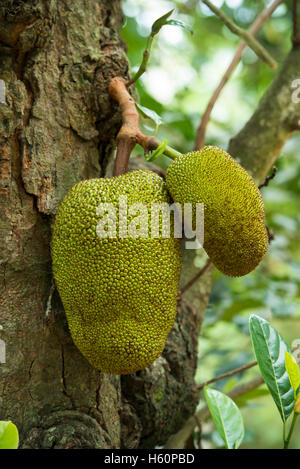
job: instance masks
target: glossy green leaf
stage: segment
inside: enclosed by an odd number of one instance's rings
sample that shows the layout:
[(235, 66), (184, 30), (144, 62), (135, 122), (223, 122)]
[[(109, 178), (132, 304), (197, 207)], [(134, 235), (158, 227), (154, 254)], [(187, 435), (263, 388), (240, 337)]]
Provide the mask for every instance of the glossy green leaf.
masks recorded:
[(161, 154), (163, 154), (167, 144), (167, 141), (165, 140), (152, 152), (151, 152), (145, 156), (145, 159), (148, 161), (153, 161), (158, 158)]
[(19, 441), (19, 437), (17, 427), (10, 421), (0, 421), (0, 449), (17, 449), (18, 447)]
[(294, 404), (294, 392), (290, 382), (288, 374), (285, 367), (285, 350), (290, 353), (290, 349), (282, 337), (270, 323), (264, 319), (255, 315), (251, 315), (249, 321), (250, 332), (255, 353), (262, 376), (264, 379), (282, 418), (284, 423), (293, 410)]
[(146, 107), (139, 105), (141, 104), (136, 103), (136, 106), (139, 111), (143, 117), (148, 118), (155, 122), (156, 125), (158, 125), (162, 124), (163, 121), (159, 115), (154, 111)]
[(173, 9), (171, 10), (162, 16), (160, 17), (153, 23), (151, 33), (152, 36), (158, 33), (162, 26), (166, 24), (167, 20), (173, 12), (175, 10)]
[(300, 385), (300, 371), (297, 363), (293, 355), (286, 351), (285, 352), (285, 364), (291, 385), (294, 391), (294, 397), (296, 397), (296, 392)]
[(192, 34), (194, 33), (192, 28), (187, 24), (179, 20), (169, 20), (164, 24), (168, 25), (172, 25), (180, 27), (188, 31)]
[(239, 409), (231, 398), (219, 391), (205, 387), (204, 390), (205, 398), (213, 420), (216, 426), (217, 430), (227, 449), (234, 449), (239, 447), (243, 440), (245, 431), (242, 416)]

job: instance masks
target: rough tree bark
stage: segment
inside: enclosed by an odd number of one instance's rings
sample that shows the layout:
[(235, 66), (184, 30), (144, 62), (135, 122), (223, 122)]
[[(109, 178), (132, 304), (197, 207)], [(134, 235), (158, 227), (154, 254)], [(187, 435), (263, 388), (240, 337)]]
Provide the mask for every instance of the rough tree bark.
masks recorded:
[[(120, 126), (120, 115), (117, 105), (109, 99), (107, 91), (109, 80), (114, 76), (128, 77), (128, 64), (120, 36), (122, 17), (120, 0), (27, 0), (2, 0), (0, 7), (0, 78), (6, 85), (6, 103), (0, 103), (0, 326), (0, 339), (6, 343), (6, 363), (0, 363), (0, 420), (10, 419), (19, 427), (21, 448), (120, 448), (152, 447), (156, 444), (163, 444), (169, 436), (179, 430), (187, 418), (193, 414), (198, 399), (193, 380), (196, 363), (197, 333), (208, 300), (212, 275), (212, 268), (188, 293), (178, 308), (178, 318), (169, 336), (164, 354), (149, 368), (133, 375), (121, 377), (103, 374), (92, 368), (72, 343), (61, 303), (56, 291), (51, 297), (52, 285), (50, 246), (52, 221), (62, 197), (73, 184), (84, 178), (105, 176), (113, 153), (114, 139)], [(185, 252), (183, 282), (197, 270), (193, 263), (195, 253)]]
[(1, 261), (0, 325), (4, 328), (0, 338), (6, 342), (6, 363), (0, 365), (0, 419), (13, 419), (20, 431), (21, 447), (42, 448), (116, 448), (120, 446), (120, 377), (101, 374), (88, 364), (74, 346), (68, 332), (63, 310), (58, 297), (54, 295), (51, 313), (45, 316), (51, 284), (50, 236), (52, 219), (63, 196), (72, 185), (83, 178), (102, 176), (113, 148), (114, 137), (120, 122), (116, 107), (110, 102), (107, 92), (108, 80), (115, 75), (127, 75), (128, 64), (119, 36), (122, 20), (120, 1), (105, 0), (100, 2), (80, 0), (50, 1), (46, 0), (16, 1), (1, 1), (0, 14), (0, 78), (6, 83), (6, 103), (0, 106)]

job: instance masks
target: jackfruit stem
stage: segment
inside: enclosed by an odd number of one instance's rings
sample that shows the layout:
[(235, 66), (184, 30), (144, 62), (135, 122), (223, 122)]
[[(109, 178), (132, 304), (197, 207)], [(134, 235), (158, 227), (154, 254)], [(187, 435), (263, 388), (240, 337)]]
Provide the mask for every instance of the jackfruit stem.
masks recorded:
[[(111, 80), (108, 91), (110, 95), (120, 106), (122, 114), (122, 125), (117, 137), (117, 152), (114, 169), (114, 176), (118, 176), (127, 172), (129, 160), (131, 152), (137, 143), (141, 145), (146, 153), (156, 149), (161, 143), (155, 136), (147, 136), (142, 133), (139, 128), (139, 116), (135, 105), (135, 101), (129, 93), (127, 89), (125, 81), (120, 77), (115, 77)], [(168, 146), (166, 146), (164, 152), (165, 155), (172, 159), (175, 159), (182, 154)]]
[(164, 151), (164, 154), (168, 157), (173, 160), (174, 160), (178, 157), (183, 155), (182, 154), (176, 150), (169, 146), (167, 144), (166, 147)]
[[(160, 140), (155, 137), (153, 137), (147, 141), (147, 145), (145, 147), (145, 141), (143, 138), (141, 142), (139, 140), (138, 143), (144, 148), (145, 152), (145, 153), (156, 150), (162, 143)], [(171, 147), (167, 145), (166, 144), (162, 153), (166, 156), (173, 160), (183, 155), (179, 152)], [(155, 161), (155, 159), (161, 154), (159, 154), (155, 157), (151, 158), (151, 161)], [(146, 139), (148, 137), (142, 136)]]

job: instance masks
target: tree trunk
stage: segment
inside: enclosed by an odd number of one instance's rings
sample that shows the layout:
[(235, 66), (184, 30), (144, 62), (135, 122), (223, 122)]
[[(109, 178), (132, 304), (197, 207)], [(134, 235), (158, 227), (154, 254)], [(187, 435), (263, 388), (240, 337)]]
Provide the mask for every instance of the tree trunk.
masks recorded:
[(0, 364), (0, 419), (10, 419), (19, 427), (22, 448), (116, 448), (120, 446), (120, 377), (101, 374), (89, 365), (72, 343), (61, 304), (57, 294), (49, 298), (52, 283), (50, 249), (51, 223), (62, 198), (71, 186), (82, 179), (103, 175), (112, 151), (114, 138), (120, 123), (116, 107), (109, 99), (107, 89), (110, 78), (115, 75), (125, 76), (129, 66), (119, 36), (122, 19), (120, 2), (115, 0), (96, 2), (81, 0), (66, 0), (62, 1), (34, 0), (24, 2), (7, 0), (0, 4), (0, 77), (6, 84), (6, 103), (0, 104), (0, 127), (1, 287), (0, 311), (1, 337), (6, 346), (6, 363)]

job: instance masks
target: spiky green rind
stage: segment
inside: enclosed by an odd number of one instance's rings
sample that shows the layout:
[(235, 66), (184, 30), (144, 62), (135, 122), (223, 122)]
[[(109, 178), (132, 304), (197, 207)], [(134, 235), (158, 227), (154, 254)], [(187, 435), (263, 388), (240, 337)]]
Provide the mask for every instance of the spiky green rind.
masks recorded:
[(146, 367), (162, 354), (168, 333), (173, 325), (176, 314), (176, 301), (181, 264), (180, 243), (175, 237), (165, 238), (112, 238), (100, 239), (95, 230), (100, 218), (95, 212), (99, 204), (104, 202), (113, 203), (118, 218), (119, 195), (127, 195), (128, 205), (139, 202), (147, 205), (149, 210), (152, 203), (171, 202), (164, 181), (153, 172), (144, 170), (131, 172), (109, 179), (94, 179), (82, 181), (74, 186), (64, 198), (57, 213), (53, 229), (52, 246), (53, 271), (57, 287), (64, 306), (70, 331), (75, 344), (88, 361), (96, 368), (104, 372), (118, 374), (129, 374)]
[(255, 269), (266, 253), (268, 246), (268, 238), (265, 223), (264, 203), (260, 192), (253, 179), (245, 169), (225, 151), (213, 146), (205, 146), (200, 151), (188, 153), (177, 158), (168, 166), (166, 181), (168, 189), (174, 201), (178, 203), (204, 203), (204, 248), (214, 265), (223, 273), (230, 276), (243, 276)]

